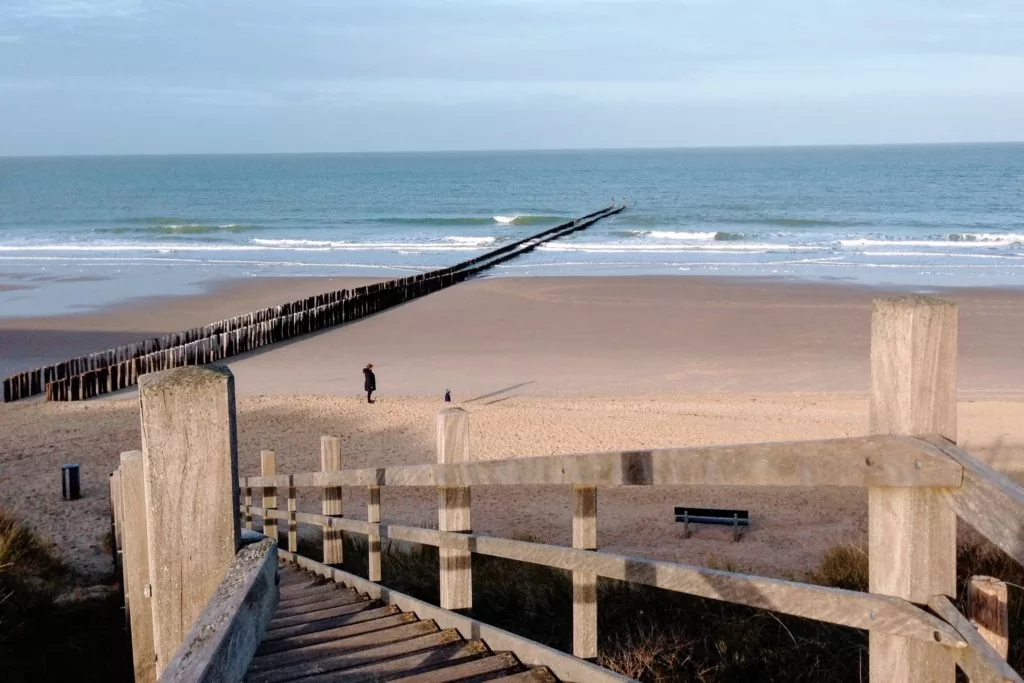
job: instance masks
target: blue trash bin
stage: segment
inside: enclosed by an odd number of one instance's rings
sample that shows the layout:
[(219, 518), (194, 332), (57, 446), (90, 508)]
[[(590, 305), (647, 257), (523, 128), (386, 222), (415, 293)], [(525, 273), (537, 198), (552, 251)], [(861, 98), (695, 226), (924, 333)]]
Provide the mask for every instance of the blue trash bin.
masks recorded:
[(66, 464), (62, 466), (62, 495), (65, 500), (76, 500), (80, 498), (80, 468), (78, 464)]

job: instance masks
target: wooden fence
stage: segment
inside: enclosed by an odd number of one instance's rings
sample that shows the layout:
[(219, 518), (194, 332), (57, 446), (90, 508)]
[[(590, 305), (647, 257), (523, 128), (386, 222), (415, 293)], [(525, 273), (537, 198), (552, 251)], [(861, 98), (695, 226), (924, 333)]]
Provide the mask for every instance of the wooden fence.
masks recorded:
[(626, 208), (612, 206), (556, 226), (449, 267), (417, 275), (352, 289), (345, 289), (305, 298), (180, 332), (72, 359), (10, 376), (3, 380), (3, 401), (9, 402), (40, 395), (55, 401), (83, 400), (134, 386), (143, 374), (179, 367), (212, 363), (283, 341), (360, 319), (464, 281), (488, 269), (529, 252), (544, 243), (572, 234)]
[[(437, 415), (437, 464), (344, 470), (337, 438), (322, 439), (322, 470), (278, 475), (273, 452), (263, 452), (263, 474), (238, 479), (245, 500), (239, 507), (245, 526), (262, 516), (264, 533), (277, 540), (280, 521), (286, 525), (287, 547), (279, 556), (317, 573), (486, 640), (494, 647), (513, 650), (524, 662), (548, 666), (565, 681), (622, 681), (622, 677), (583, 661), (597, 656), (597, 576), (765, 609), (868, 631), (871, 681), (952, 683), (957, 666), (973, 681), (1022, 681), (1005, 661), (1005, 635), (997, 624), (978, 630), (955, 606), (957, 516), (1024, 565), (1024, 489), (956, 446), (957, 306), (939, 300), (915, 297), (876, 300), (872, 322), (870, 436), (828, 440), (586, 454), (473, 462), (468, 439), (468, 412), (452, 407)], [(869, 505), (869, 592), (852, 591), (600, 552), (596, 516), (598, 487), (681, 486), (839, 486), (867, 488)], [(573, 573), (573, 659), (455, 612), (472, 607), (472, 557), (475, 553), (558, 568)], [(472, 486), (562, 485), (571, 490), (573, 517), (572, 547), (516, 541), (470, 533)], [(439, 547), (440, 607), (432, 606), (381, 586), (380, 541), (384, 538)], [(427, 486), (438, 489), (438, 530), (381, 523), (380, 488)], [(330, 565), (341, 562), (342, 533), (364, 534), (369, 540), (369, 581)], [(297, 554), (299, 524), (321, 527), (324, 539), (323, 562)], [(365, 487), (369, 494), (366, 520), (342, 517), (340, 502), (344, 487)], [(322, 514), (297, 511), (298, 488), (323, 490)]]

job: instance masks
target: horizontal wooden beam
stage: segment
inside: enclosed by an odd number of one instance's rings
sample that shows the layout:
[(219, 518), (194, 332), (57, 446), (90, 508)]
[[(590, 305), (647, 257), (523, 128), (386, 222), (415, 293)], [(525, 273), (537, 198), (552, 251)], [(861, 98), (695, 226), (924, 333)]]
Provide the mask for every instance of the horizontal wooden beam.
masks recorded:
[[(888, 435), (812, 441), (782, 442), (536, 457), (437, 465), (425, 465), (293, 474), (293, 484), (297, 487), (380, 486), (562, 485), (619, 486), (698, 485), (735, 486), (947, 487), (960, 487), (964, 468), (928, 443), (910, 437)], [(249, 477), (240, 480), (241, 487), (285, 486), (281, 477)]]
[(276, 577), (278, 556), (276, 543), (267, 538), (259, 542), (243, 546), (205, 608), (187, 634), (159, 679), (161, 683), (214, 683), (222, 681), (242, 681), (278, 600)]
[[(606, 553), (471, 534), (445, 532), (417, 527), (378, 524), (352, 519), (300, 513), (299, 521), (392, 540), (460, 550), (571, 571), (585, 572), (604, 577), (855, 628), (892, 634), (956, 648), (966, 647), (966, 642), (953, 628), (908, 601), (890, 596), (818, 586), (803, 583)], [(258, 517), (267, 512), (277, 515), (282, 513), (249, 508)]]
[(953, 604), (946, 596), (936, 596), (929, 601), (929, 606), (940, 617), (948, 622), (967, 642), (968, 647), (954, 651), (953, 655), (957, 664), (969, 678), (972, 683), (1024, 683), (1022, 679), (992, 646), (981, 635), (974, 626)]
[(580, 683), (629, 683), (631, 679), (554, 649), (463, 615), (443, 609), (412, 597), (296, 554), (281, 551), (281, 557), (323, 577), (345, 585), (390, 605), (394, 605), (405, 611), (414, 613), (422, 620), (434, 620), (441, 629), (455, 628), (464, 638), (483, 640), (494, 651), (511, 651), (525, 664), (533, 666), (546, 666), (562, 681)]
[(1024, 566), (1024, 487), (1002, 474), (995, 471), (952, 443), (940, 437), (928, 437), (927, 442), (963, 468), (964, 481), (961, 487), (941, 491), (940, 495), (951, 505), (959, 517), (979, 531), (994, 544)]

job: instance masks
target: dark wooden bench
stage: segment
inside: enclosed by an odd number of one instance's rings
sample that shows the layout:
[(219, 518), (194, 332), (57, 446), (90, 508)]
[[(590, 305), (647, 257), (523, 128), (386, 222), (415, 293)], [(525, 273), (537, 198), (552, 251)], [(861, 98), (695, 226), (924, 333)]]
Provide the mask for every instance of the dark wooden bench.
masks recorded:
[(689, 538), (690, 534), (689, 526), (691, 523), (733, 526), (733, 540), (737, 542), (740, 538), (740, 527), (749, 527), (750, 523), (749, 512), (745, 510), (700, 508), (680, 506), (674, 508), (676, 523), (684, 523), (684, 538)]

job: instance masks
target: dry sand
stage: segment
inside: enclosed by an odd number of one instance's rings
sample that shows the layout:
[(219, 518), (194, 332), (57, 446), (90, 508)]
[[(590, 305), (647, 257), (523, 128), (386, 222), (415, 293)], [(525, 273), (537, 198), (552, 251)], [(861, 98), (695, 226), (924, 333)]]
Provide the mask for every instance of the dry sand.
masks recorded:
[[(235, 360), (241, 473), (257, 474), (259, 449), (276, 449), (281, 473), (317, 469), (321, 433), (341, 436), (346, 467), (433, 462), (433, 416), (447, 387), (471, 413), (472, 454), (482, 459), (672, 446), (834, 437), (866, 434), (870, 300), (880, 292), (858, 288), (687, 278), (535, 278), (474, 281), (358, 323)], [(601, 490), (598, 539), (603, 549), (684, 562), (727, 561), (772, 575), (795, 576), (814, 564), (828, 545), (865, 540), (866, 495), (858, 489), (803, 489), (662, 488)], [(121, 451), (140, 447), (137, 405), (131, 393), (85, 404), (18, 403), (0, 406), (0, 507), (13, 508), (50, 539), (86, 574), (95, 577), (111, 566), (99, 543), (109, 527), (106, 480)], [(997, 468), (1016, 474), (1024, 472), (1024, 369), (1019, 361), (1024, 337), (1024, 293), (990, 290), (949, 292), (961, 305), (961, 442)], [(173, 330), (340, 285), (315, 281), (244, 281), (203, 296), (148, 302), (91, 315), (0, 322), (0, 355), (11, 365), (104, 339)], [(474, 530), (494, 534), (532, 534), (550, 542), (568, 543), (571, 519), (569, 491), (552, 487), (539, 490), (474, 488)], [(728, 531), (706, 527), (686, 541), (672, 520), (672, 505), (684, 504), (749, 508), (754, 526), (742, 543), (730, 543)], [(419, 524), (437, 521), (432, 490), (384, 490), (384, 521)], [(60, 500), (58, 467), (66, 461), (83, 465), (83, 500), (70, 503)], [(371, 359), (378, 368), (379, 402), (371, 406), (358, 399), (362, 366)], [(346, 491), (345, 514), (365, 515), (362, 491)], [(318, 509), (318, 499), (304, 495), (300, 508)]]

